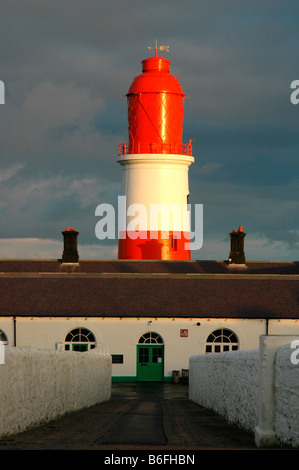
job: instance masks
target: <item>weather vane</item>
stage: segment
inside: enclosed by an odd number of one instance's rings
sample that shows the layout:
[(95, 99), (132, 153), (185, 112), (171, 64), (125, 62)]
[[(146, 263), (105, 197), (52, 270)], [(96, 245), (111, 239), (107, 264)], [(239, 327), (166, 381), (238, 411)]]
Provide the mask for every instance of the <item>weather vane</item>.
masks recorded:
[(171, 46), (167, 45), (162, 45), (158, 47), (157, 44), (157, 38), (156, 40), (155, 47), (148, 46), (147, 49), (150, 50), (155, 49), (156, 55), (157, 53), (158, 48), (161, 51), (169, 52), (169, 47)]

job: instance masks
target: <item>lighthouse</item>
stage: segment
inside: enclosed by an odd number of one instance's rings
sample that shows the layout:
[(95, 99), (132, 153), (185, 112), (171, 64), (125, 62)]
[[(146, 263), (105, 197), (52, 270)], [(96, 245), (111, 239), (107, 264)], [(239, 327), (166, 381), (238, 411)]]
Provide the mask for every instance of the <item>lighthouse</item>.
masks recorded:
[(183, 145), (183, 112), (185, 95), (179, 82), (170, 72), (170, 61), (158, 55), (158, 50), (165, 50), (165, 46), (155, 46), (155, 55), (142, 61), (142, 73), (134, 78), (127, 94), (128, 120), (128, 142), (119, 145), (119, 161), (122, 171), (122, 196), (123, 208), (121, 216), (122, 223), (119, 229), (118, 259), (190, 260), (190, 223), (188, 170), (194, 160), (191, 141)]

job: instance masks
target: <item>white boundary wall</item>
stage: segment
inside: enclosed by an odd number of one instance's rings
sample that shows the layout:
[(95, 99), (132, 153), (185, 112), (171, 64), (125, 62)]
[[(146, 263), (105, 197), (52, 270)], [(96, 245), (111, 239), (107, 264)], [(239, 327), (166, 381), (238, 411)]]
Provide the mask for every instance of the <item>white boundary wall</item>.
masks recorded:
[(196, 356), (190, 358), (189, 374), (189, 398), (202, 406), (213, 410), (230, 421), (249, 431), (253, 430), (257, 422), (257, 407), (259, 374), (258, 376), (259, 350), (249, 350), (247, 351), (241, 351), (209, 354)]
[(295, 447), (299, 447), (299, 364), (293, 363), (295, 359), (298, 363), (298, 354), (299, 342), (297, 338), (296, 350), (293, 348), (291, 354), (294, 354), (297, 350), (297, 354), (290, 361), (290, 345), (285, 346), (280, 349), (276, 356), (275, 379), (275, 394), (276, 400), (275, 427), (276, 437), (279, 442)]
[(4, 359), (0, 364), (0, 437), (23, 431), (59, 417), (67, 413), (88, 407), (101, 402), (108, 401), (111, 396), (111, 356), (98, 349), (83, 353), (66, 351), (56, 351), (4, 346)]
[(257, 447), (271, 447), (277, 445), (286, 445), (299, 448), (299, 362), (295, 347), (299, 350), (299, 336), (269, 335), (271, 336), (260, 336), (260, 345), (259, 349), (194, 356), (190, 358), (189, 367), (189, 398), (200, 405), (213, 410), (228, 420), (242, 428), (254, 433)]

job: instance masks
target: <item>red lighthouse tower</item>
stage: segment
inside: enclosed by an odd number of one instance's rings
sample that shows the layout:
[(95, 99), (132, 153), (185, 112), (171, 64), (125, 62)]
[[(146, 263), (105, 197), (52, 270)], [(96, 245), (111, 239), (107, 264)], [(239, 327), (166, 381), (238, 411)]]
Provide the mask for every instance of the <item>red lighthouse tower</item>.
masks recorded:
[(128, 112), (128, 126), (129, 142), (119, 146), (119, 162), (122, 168), (122, 194), (125, 198), (125, 229), (119, 231), (119, 259), (190, 259), (190, 220), (188, 208), (189, 185), (188, 180), (188, 168), (194, 160), (191, 143), (182, 144), (184, 93), (178, 81), (169, 71), (171, 62), (157, 55), (157, 45), (154, 56), (142, 61), (142, 74), (134, 79), (127, 94)]

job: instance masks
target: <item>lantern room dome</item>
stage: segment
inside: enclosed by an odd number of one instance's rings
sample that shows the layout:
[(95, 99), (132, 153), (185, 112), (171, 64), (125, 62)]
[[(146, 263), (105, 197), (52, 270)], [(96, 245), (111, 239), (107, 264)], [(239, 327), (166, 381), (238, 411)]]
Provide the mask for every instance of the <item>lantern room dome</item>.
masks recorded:
[(184, 97), (184, 94), (181, 86), (177, 79), (171, 74), (169, 72), (171, 62), (162, 57), (154, 56), (142, 61), (142, 74), (134, 78), (127, 95), (145, 93), (171, 93), (180, 95)]

